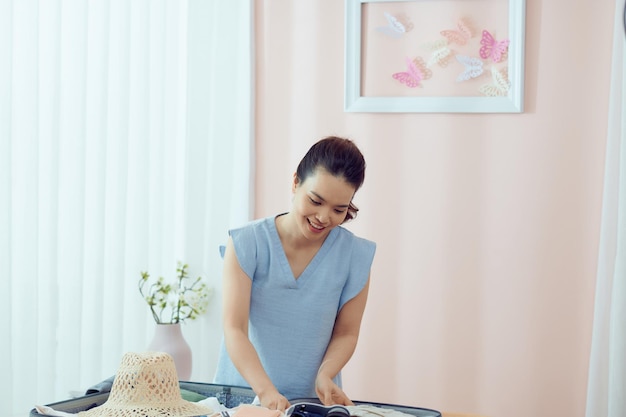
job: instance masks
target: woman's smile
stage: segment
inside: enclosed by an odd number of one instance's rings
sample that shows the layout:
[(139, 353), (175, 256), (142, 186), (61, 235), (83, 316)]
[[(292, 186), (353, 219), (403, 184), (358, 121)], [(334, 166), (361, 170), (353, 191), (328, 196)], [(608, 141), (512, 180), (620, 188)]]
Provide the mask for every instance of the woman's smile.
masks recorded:
[(307, 220), (309, 224), (310, 227), (309, 228), (312, 232), (316, 233), (320, 233), (324, 231), (326, 227), (321, 225), (319, 225), (316, 223), (307, 218)]

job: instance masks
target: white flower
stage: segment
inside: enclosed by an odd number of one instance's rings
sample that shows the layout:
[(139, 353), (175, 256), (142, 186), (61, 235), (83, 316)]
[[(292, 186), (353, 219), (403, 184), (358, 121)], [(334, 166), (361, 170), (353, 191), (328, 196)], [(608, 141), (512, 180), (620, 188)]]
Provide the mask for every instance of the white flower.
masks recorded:
[[(141, 272), (141, 277), (139, 281), (139, 289), (140, 293), (149, 306), (156, 323), (160, 324), (165, 323), (178, 323), (183, 322), (188, 319), (193, 320), (207, 311), (209, 300), (212, 290), (198, 277), (189, 285), (186, 284), (189, 279), (187, 272), (188, 265), (178, 262), (177, 273), (177, 281), (171, 284), (166, 283), (163, 277), (159, 277), (156, 282), (149, 284), (150, 278), (148, 272)], [(148, 285), (147, 291), (143, 288)]]

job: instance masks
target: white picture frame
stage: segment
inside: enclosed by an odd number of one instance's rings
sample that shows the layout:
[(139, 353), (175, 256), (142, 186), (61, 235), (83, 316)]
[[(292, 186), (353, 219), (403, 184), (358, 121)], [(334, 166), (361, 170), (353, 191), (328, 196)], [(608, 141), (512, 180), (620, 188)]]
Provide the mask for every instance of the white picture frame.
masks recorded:
[[(362, 9), (368, 3), (412, 3), (436, 2), (441, 0), (345, 0), (345, 21), (344, 112), (444, 113), (523, 113), (524, 83), (524, 49), (525, 27), (525, 0), (491, 0), (495, 1), (508, 1), (508, 38), (510, 42), (507, 53), (508, 67), (508, 80), (510, 84), (507, 94), (499, 97), (488, 96), (364, 96), (361, 91), (363, 70), (362, 63)], [(456, 0), (461, 2), (469, 0)]]

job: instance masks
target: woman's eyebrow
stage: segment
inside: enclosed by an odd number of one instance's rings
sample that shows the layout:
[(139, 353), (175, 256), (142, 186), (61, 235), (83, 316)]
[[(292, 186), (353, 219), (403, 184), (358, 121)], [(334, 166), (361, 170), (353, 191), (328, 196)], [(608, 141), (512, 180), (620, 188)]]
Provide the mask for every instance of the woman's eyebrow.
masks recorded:
[[(326, 200), (321, 196), (315, 192), (314, 191), (310, 191), (310, 193), (316, 196), (316, 197), (324, 202), (326, 202)], [(334, 207), (348, 208), (349, 206), (349, 204), (344, 204), (346, 205), (337, 205)]]

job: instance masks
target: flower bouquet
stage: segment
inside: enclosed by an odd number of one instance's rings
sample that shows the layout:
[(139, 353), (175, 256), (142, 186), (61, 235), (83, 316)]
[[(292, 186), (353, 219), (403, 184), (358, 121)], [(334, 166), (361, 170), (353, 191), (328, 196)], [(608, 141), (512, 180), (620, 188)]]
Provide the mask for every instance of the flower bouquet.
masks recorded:
[(206, 312), (212, 290), (198, 277), (192, 282), (188, 275), (188, 265), (178, 261), (176, 282), (168, 284), (162, 276), (155, 281), (150, 279), (150, 275), (146, 272), (141, 272), (141, 277), (138, 284), (140, 293), (149, 306), (156, 324), (171, 324), (182, 323), (186, 320), (194, 320), (200, 315)]

